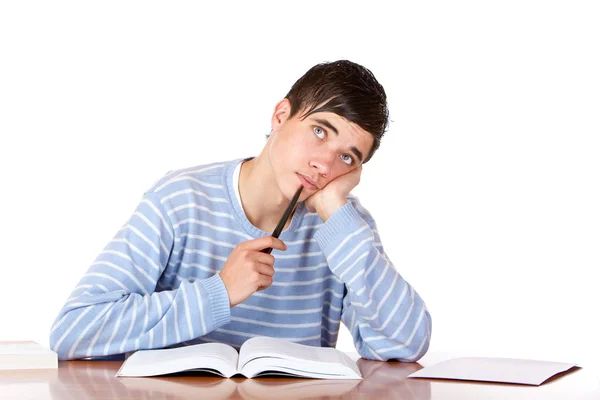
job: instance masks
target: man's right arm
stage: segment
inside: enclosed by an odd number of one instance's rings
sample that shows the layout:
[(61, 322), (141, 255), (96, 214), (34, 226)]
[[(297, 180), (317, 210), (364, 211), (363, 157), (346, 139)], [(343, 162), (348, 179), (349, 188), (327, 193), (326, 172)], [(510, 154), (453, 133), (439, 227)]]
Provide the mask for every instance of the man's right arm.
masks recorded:
[(147, 193), (128, 222), (99, 255), (76, 287), (58, 315), (50, 334), (50, 344), (61, 360), (118, 354), (143, 349), (161, 348), (202, 336), (230, 322), (230, 303), (228, 293), (219, 273), (207, 279), (183, 280), (177, 289), (159, 292), (155, 292), (158, 281), (168, 263), (174, 242), (174, 234), (171, 221), (155, 193)]

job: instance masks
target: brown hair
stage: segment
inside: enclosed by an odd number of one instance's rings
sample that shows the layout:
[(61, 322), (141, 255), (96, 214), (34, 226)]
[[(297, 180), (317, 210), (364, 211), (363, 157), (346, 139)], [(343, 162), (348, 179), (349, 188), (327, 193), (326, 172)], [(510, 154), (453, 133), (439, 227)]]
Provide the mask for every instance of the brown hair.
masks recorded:
[(340, 60), (335, 62), (323, 63), (315, 65), (296, 81), (286, 96), (291, 104), (291, 117), (304, 110), (301, 120), (316, 112), (332, 112), (358, 125), (363, 129), (373, 135), (374, 143), (363, 163), (367, 163), (380, 145), (380, 142), (389, 124), (389, 113), (386, 94), (383, 87), (376, 79), (371, 71), (360, 65), (347, 60)]

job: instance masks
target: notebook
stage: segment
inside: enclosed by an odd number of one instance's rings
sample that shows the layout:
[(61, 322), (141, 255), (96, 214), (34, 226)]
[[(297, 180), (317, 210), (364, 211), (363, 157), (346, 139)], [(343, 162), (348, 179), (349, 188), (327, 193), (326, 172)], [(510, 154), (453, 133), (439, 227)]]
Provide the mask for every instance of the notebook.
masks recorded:
[(58, 358), (56, 353), (34, 342), (0, 342), (0, 370), (29, 369), (50, 369), (58, 367)]
[(156, 376), (182, 372), (208, 372), (228, 378), (238, 374), (247, 378), (251, 378), (268, 375), (280, 375), (298, 377), (328, 379), (363, 379), (355, 362), (346, 354), (334, 348), (309, 346), (269, 337), (255, 337), (246, 341), (240, 348), (239, 354), (231, 345), (219, 343), (206, 343), (175, 348), (137, 351), (127, 358), (117, 373), (117, 377), (135, 377)]
[(570, 363), (543, 361), (523, 359), (479, 357), (463, 357), (447, 360), (421, 369), (411, 374), (407, 378), (430, 378), (464, 380), (510, 383), (538, 386), (555, 375), (575, 368), (576, 364)]

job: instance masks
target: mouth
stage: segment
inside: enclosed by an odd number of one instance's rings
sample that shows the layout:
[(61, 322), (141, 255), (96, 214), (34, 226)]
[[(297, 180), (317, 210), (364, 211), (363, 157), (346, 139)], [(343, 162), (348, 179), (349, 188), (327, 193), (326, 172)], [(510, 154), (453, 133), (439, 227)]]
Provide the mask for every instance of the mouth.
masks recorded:
[(298, 176), (300, 181), (304, 187), (305, 189), (314, 190), (318, 190), (318, 187), (314, 181), (310, 178), (306, 176), (299, 173), (297, 173)]

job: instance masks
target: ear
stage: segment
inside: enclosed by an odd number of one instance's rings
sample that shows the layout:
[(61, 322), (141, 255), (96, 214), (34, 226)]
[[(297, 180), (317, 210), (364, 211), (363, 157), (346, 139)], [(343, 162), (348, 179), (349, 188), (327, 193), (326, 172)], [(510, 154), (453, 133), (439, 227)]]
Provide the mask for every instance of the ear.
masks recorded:
[(286, 98), (285, 98), (280, 101), (276, 105), (272, 116), (271, 127), (273, 131), (274, 131), (283, 123), (287, 120), (291, 112), (291, 105), (290, 101)]

